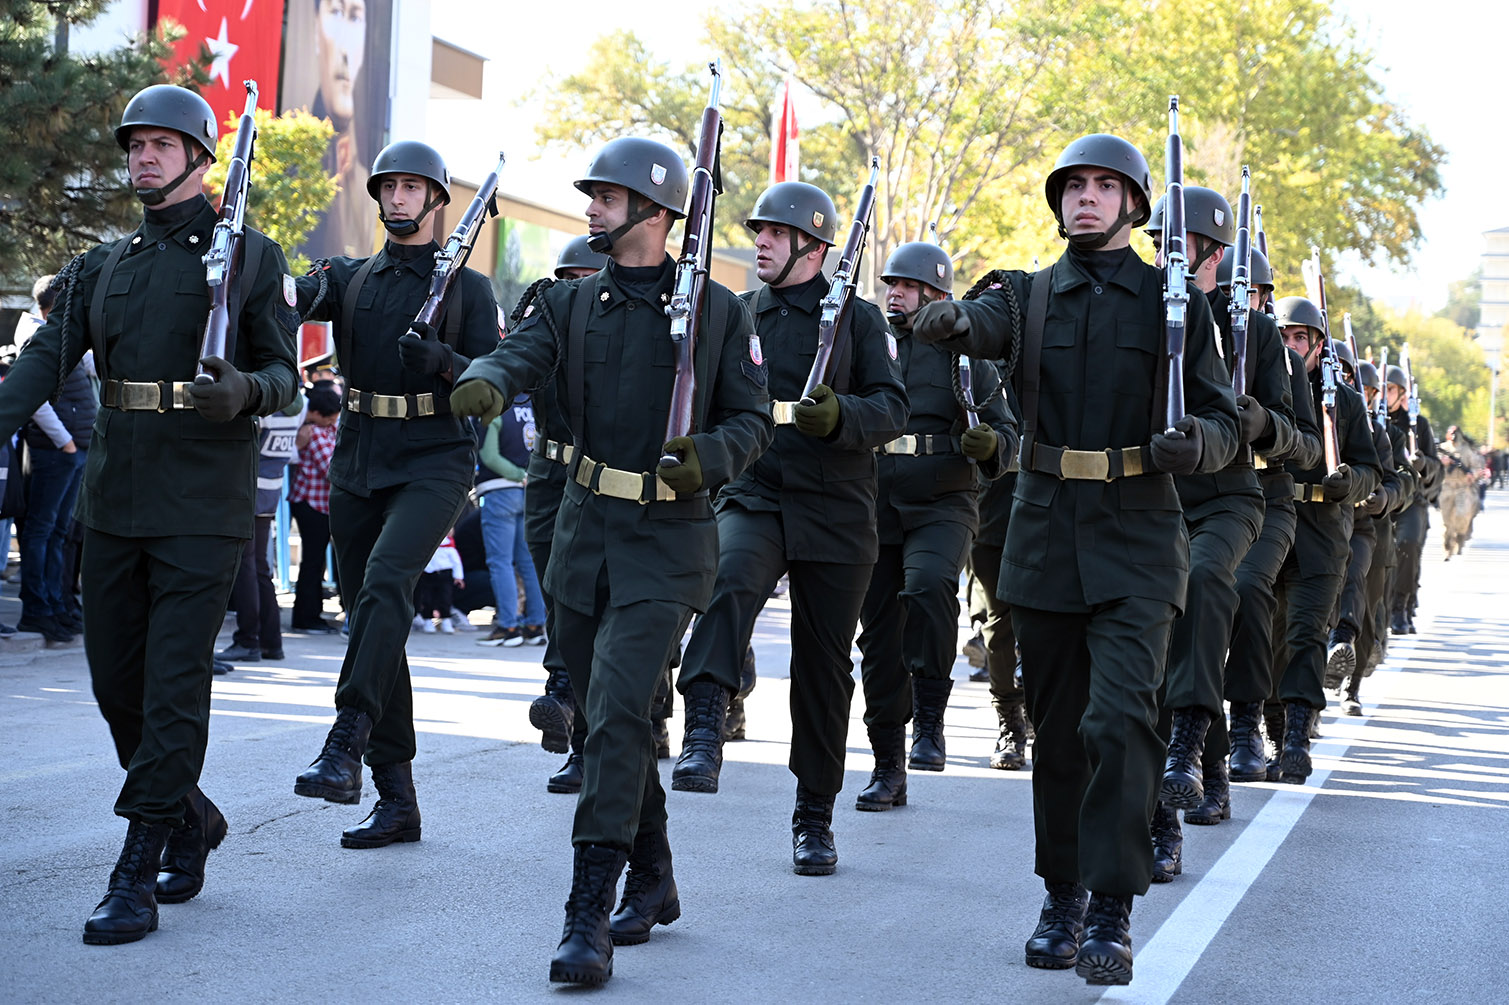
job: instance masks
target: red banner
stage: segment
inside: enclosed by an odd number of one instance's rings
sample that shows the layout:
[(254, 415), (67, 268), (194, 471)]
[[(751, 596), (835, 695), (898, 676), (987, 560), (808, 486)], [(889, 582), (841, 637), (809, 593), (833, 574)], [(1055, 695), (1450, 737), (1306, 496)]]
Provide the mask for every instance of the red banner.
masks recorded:
[(799, 135), (794, 104), (792, 97), (792, 83), (788, 78), (779, 89), (773, 108), (773, 125), (771, 155), (771, 184), (798, 180), (799, 156)]
[(244, 111), (246, 96), (242, 81), (253, 78), (259, 85), (259, 106), (276, 112), (283, 27), (284, 0), (156, 0), (158, 22), (173, 21), (183, 26), (186, 34), (175, 44), (175, 60), (180, 66), (197, 60), (206, 48), (211, 56), (210, 81), (201, 92), (214, 110), (223, 134), (227, 118), (238, 118)]

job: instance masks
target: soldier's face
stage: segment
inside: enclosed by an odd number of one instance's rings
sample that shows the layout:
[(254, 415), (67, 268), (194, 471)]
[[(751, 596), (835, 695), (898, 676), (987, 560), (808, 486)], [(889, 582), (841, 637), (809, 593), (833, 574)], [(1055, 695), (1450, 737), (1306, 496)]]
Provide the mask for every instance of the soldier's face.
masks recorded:
[(763, 282), (769, 283), (781, 274), (790, 258), (791, 252), (790, 228), (779, 224), (765, 223), (756, 223), (755, 247), (757, 252), (756, 265), (756, 276)]
[(414, 175), (396, 174), (384, 176), (381, 181), (379, 192), (384, 215), (389, 221), (418, 220), (430, 196), (430, 183), (425, 179)]
[[(128, 171), (133, 188), (144, 189), (160, 188), (183, 172), (189, 161), (182, 135), (176, 131), (152, 127), (140, 127), (133, 130), (128, 140)], [(209, 165), (207, 161), (197, 169), (193, 176), (169, 195), (170, 204), (197, 194), (200, 190), (194, 180), (201, 180)]]
[(1305, 325), (1289, 325), (1281, 328), (1281, 333), (1285, 346), (1293, 350), (1303, 358), (1307, 371), (1314, 370), (1319, 355), (1312, 355), (1312, 351), (1320, 346), (1317, 339), (1312, 347), (1311, 338), (1311, 329)]
[(354, 115), (354, 82), (363, 64), (366, 23), (366, 0), (318, 0), (316, 7), (316, 59), (320, 69), (320, 92), (324, 99), (325, 108), (338, 132), (344, 131)]
[(1405, 392), (1403, 388), (1398, 385), (1390, 383), (1386, 385), (1387, 405), (1389, 411), (1394, 411), (1399, 410), (1405, 407)]
[(559, 279), (567, 280), (584, 278), (595, 274), (596, 270), (584, 267), (571, 267), (557, 270)]
[[(1071, 236), (1097, 234), (1107, 232), (1114, 226), (1122, 208), (1125, 191), (1123, 178), (1119, 173), (1101, 168), (1088, 167), (1072, 169), (1065, 178), (1060, 207), (1061, 216), (1066, 232)], [(1130, 246), (1130, 230), (1124, 227), (1118, 229), (1104, 247), (1104, 251)]]
[(1376, 388), (1369, 386), (1365, 386), (1365, 398), (1369, 408), (1373, 407), (1379, 393)]
[(922, 288), (920, 283), (912, 279), (899, 278), (889, 283), (885, 303), (886, 314), (904, 313), (909, 315), (918, 309), (922, 302)]
[(585, 214), (588, 221), (589, 234), (605, 233), (614, 230), (627, 220), (629, 213), (629, 192), (624, 187), (607, 183), (592, 183), (591, 188), (591, 200)]

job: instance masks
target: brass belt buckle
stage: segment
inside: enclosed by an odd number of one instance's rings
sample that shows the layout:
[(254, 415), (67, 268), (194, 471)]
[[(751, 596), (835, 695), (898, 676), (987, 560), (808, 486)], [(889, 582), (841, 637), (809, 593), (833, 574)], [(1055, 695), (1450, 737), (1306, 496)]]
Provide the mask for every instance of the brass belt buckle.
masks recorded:
[(773, 422), (777, 425), (789, 425), (794, 423), (794, 408), (797, 402), (781, 401), (771, 401)]
[(599, 477), (597, 493), (612, 497), (639, 502), (642, 506), (645, 502), (643, 475), (635, 473), (604, 467)]
[(373, 394), (371, 403), (372, 413), (375, 417), (403, 419), (407, 416), (407, 403), (403, 397), (390, 395)]
[(885, 444), (885, 453), (904, 455), (913, 455), (917, 453), (918, 438), (917, 434), (905, 434)]
[(161, 387), (153, 383), (141, 383), (122, 381), (120, 385), (121, 393), (121, 407), (125, 410), (147, 410), (158, 409), (161, 401)]
[(435, 414), (434, 395), (431, 391), (416, 395), (416, 407), (415, 412), (416, 416), (429, 416)]
[(1063, 478), (1081, 480), (1099, 480), (1110, 481), (1110, 457), (1105, 451), (1091, 451), (1065, 450), (1060, 459), (1060, 468)]
[(573, 476), (577, 483), (585, 488), (592, 489), (592, 478), (594, 470), (599, 465), (584, 454)]

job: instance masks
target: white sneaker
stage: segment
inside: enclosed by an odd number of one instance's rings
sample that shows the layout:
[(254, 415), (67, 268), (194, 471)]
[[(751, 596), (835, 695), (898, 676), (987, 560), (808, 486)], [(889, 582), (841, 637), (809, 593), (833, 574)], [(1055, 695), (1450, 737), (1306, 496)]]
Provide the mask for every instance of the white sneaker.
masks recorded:
[(440, 633), (447, 634), (455, 634), (455, 628), (452, 619), (448, 617), (438, 619), (438, 626)]
[(470, 633), (478, 631), (478, 628), (470, 622), (468, 616), (454, 607), (451, 611), (451, 620), (457, 632)]
[(432, 622), (428, 620), (423, 620), (421, 627), (421, 631), (426, 634), (432, 634), (436, 632), (436, 625)]
[(423, 630), (427, 623), (426, 619), (416, 613), (411, 624), (411, 630)]

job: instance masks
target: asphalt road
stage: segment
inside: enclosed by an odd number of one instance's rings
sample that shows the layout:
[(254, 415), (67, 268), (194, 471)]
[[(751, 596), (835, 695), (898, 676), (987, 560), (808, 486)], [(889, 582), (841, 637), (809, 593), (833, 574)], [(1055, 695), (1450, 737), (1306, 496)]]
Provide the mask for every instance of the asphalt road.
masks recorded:
[[(1326, 716), (1311, 785), (1236, 785), (1233, 819), (1215, 828), (1186, 827), (1185, 875), (1136, 902), (1131, 923), (1137, 951), (1135, 983), (1103, 994), (1069, 973), (1029, 970), (1021, 959), (1043, 892), (1032, 870), (1030, 776), (986, 767), (995, 729), (985, 684), (970, 684), (961, 658), (947, 721), (949, 768), (942, 774), (913, 773), (908, 807), (879, 815), (852, 810), (872, 762), (855, 700), (848, 775), (834, 820), (841, 863), (834, 877), (798, 877), (790, 871), (786, 603), (772, 602), (757, 631), (760, 684), (749, 702), (750, 740), (729, 745), (720, 794), (669, 793), (671, 835), (684, 916), (642, 946), (620, 948), (604, 996), (626, 1001), (936, 1001), (1481, 1002), (1503, 993), (1482, 950), (1509, 932), (1502, 854), (1509, 807), (1509, 623), (1509, 493), (1493, 493), (1464, 556), (1444, 564), (1435, 532), (1428, 546), (1420, 635), (1396, 640), (1385, 667), (1364, 683), (1365, 718)], [(546, 978), (570, 880), (571, 797), (546, 793), (543, 780), (563, 759), (540, 750), (526, 710), (543, 683), (539, 648), (478, 649), (475, 635), (412, 635), (409, 648), (421, 745), (414, 773), (425, 818), (423, 842), (377, 850), (342, 850), (339, 831), (362, 818), (376, 798), (369, 783), (360, 808), (294, 797), (292, 779), (321, 747), (343, 646), (339, 639), (286, 636), (286, 661), (248, 665), (215, 682), (210, 747), (202, 785), (230, 819), (230, 837), (210, 858), (206, 891), (186, 905), (162, 905), (160, 931), (127, 947), (83, 946), (80, 928), (102, 893), (125, 828), (110, 810), (121, 778), (79, 649), (0, 661), (0, 805), (5, 813), (0, 855), (0, 1001), (340, 1001), (375, 997), (426, 1002), (563, 1000)]]

